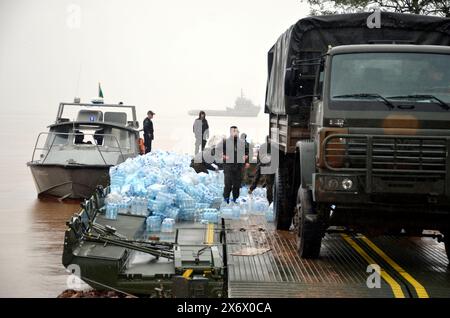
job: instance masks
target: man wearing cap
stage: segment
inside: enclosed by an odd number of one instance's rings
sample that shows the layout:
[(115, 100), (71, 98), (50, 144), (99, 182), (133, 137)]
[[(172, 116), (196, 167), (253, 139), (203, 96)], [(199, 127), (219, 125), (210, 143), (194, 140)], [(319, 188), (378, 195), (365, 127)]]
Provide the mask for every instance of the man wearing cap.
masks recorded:
[(147, 111), (147, 116), (143, 122), (144, 135), (145, 151), (146, 154), (150, 152), (151, 152), (152, 142), (154, 138), (154, 131), (153, 126), (152, 119), (155, 114), (153, 111)]

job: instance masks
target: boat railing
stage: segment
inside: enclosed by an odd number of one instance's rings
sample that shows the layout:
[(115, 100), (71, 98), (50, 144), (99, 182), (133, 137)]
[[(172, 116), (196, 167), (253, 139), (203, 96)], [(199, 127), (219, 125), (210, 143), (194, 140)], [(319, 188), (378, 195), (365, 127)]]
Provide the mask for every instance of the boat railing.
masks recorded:
[[(121, 147), (119, 142), (116, 136), (112, 134), (86, 133), (77, 133), (73, 132), (69, 133), (53, 132), (41, 132), (38, 136), (35, 145), (32, 156), (31, 162), (39, 161), (44, 164), (51, 150), (55, 147), (59, 147), (73, 145), (79, 146), (80, 145), (88, 146), (96, 148), (105, 165), (108, 165), (102, 152), (116, 152), (120, 153), (122, 161), (126, 161), (122, 150), (129, 150), (129, 148)], [(93, 136), (94, 143), (74, 143), (74, 136)], [(107, 146), (95, 143), (98, 136), (104, 139), (105, 141), (105, 137), (111, 138), (113, 145), (117, 145), (117, 147), (109, 145)], [(43, 146), (39, 146), (39, 142), (42, 136), (46, 136), (45, 142)], [(62, 142), (55, 143), (58, 136), (66, 137), (59, 141), (64, 141)], [(39, 158), (36, 160), (36, 152), (40, 152)], [(50, 146), (49, 143), (49, 138), (50, 134), (52, 136)]]

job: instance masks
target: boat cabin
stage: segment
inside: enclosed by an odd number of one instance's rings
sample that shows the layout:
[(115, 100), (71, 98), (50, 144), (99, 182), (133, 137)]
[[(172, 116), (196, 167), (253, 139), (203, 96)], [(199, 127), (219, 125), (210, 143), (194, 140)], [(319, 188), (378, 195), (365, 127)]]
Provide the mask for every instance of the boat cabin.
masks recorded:
[[(32, 161), (39, 161), (43, 163), (60, 163), (68, 158), (73, 162), (84, 164), (98, 164), (115, 165), (131, 157), (139, 154), (138, 140), (139, 136), (138, 124), (134, 106), (102, 104), (60, 103), (55, 123), (49, 126), (49, 131), (39, 135), (33, 155)], [(71, 117), (76, 119), (70, 121)]]

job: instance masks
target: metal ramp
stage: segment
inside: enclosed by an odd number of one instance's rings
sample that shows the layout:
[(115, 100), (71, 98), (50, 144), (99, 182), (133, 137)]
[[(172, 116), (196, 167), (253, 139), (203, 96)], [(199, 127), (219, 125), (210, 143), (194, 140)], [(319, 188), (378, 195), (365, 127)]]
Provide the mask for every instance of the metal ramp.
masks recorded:
[[(268, 224), (262, 216), (252, 216), (245, 219), (226, 221), (227, 260), (228, 268), (228, 297), (265, 297), (269, 298), (290, 297), (346, 297), (368, 298), (389, 297), (405, 298), (414, 297), (450, 297), (450, 273), (443, 245), (428, 238), (406, 238), (384, 237), (369, 239), (363, 236), (351, 236), (340, 234), (327, 234), (322, 243), (321, 258), (314, 260), (302, 259), (297, 254), (295, 233), (276, 231), (272, 224)], [(381, 270), (380, 288), (368, 288), (367, 283), (370, 274), (367, 270), (369, 264), (378, 264)]]

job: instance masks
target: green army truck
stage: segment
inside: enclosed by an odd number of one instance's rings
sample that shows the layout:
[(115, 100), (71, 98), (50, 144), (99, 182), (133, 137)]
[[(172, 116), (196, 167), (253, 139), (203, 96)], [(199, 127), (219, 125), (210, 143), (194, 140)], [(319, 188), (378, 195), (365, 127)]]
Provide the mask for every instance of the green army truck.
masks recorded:
[(274, 189), (274, 210), (277, 229), (287, 230), (294, 224), (298, 232), (298, 251), (301, 257), (314, 258), (319, 257), (322, 239), (329, 227), (340, 227), (372, 234), (395, 234), (422, 235), (423, 230), (439, 231), (438, 238), (445, 243), (447, 254), (449, 249), (450, 217), (450, 19), (425, 16), (375, 12), (306, 18), (299, 21), (282, 34), (268, 53), (268, 76), (265, 111), (270, 117), (270, 138), (279, 152)]

